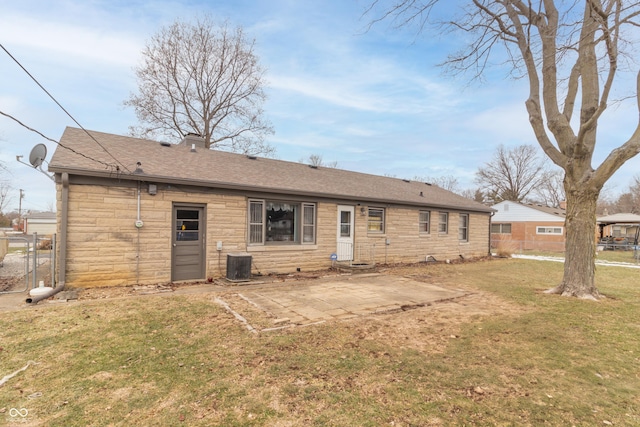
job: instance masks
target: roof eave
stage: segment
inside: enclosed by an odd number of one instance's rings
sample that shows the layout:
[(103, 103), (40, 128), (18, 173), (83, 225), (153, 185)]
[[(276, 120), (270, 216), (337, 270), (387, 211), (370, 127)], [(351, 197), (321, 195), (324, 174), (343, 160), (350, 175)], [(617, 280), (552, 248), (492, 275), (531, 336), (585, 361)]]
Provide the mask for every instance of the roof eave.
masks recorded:
[(425, 207), (483, 213), (489, 214), (495, 211), (492, 207), (487, 207), (483, 209), (466, 206), (457, 206), (435, 203), (422, 203), (415, 201), (396, 199), (373, 198), (364, 196), (354, 196), (329, 193), (291, 190), (274, 187), (260, 187), (216, 181), (207, 181), (139, 173), (127, 174), (78, 168), (49, 166), (48, 171), (58, 174), (64, 173), (99, 178), (118, 179), (132, 181), (162, 183), (166, 184), (181, 185), (241, 191), (251, 191), (255, 192), (314, 197), (318, 198), (354, 201), (354, 200), (371, 203), (387, 204), (391, 203), (400, 205)]

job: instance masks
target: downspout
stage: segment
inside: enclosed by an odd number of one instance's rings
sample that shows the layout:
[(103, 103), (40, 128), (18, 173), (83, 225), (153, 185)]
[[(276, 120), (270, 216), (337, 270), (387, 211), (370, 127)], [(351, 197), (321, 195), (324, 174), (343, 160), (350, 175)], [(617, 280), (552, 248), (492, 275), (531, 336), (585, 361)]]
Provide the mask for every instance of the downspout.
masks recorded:
[(32, 297), (28, 297), (25, 302), (28, 304), (36, 304), (40, 301), (51, 297), (64, 290), (66, 279), (66, 255), (67, 235), (68, 213), (69, 173), (64, 172), (61, 176), (62, 191), (61, 212), (61, 218), (59, 244), (59, 259), (58, 263), (59, 269), (58, 285), (47, 293)]
[(488, 240), (488, 256), (491, 257), (492, 255), (491, 247), (492, 245), (491, 232), (492, 218), (495, 214), (495, 211), (492, 211), (489, 217), (489, 221)]

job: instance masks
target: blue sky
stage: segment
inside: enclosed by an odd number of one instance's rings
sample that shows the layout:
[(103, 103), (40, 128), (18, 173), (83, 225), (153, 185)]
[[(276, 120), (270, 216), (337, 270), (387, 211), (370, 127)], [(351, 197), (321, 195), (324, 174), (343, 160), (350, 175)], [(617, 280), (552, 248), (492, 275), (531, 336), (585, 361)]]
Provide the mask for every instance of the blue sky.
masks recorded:
[[(384, 23), (364, 32), (368, 20), (361, 15), (369, 1), (359, 0), (298, 1), (294, 0), (201, 0), (84, 0), (40, 1), (24, 0), (0, 6), (0, 41), (86, 129), (124, 135), (136, 120), (133, 110), (124, 108), (122, 102), (137, 88), (133, 68), (138, 63), (144, 43), (155, 32), (178, 19), (189, 20), (202, 13), (244, 27), (248, 35), (256, 39), (256, 50), (267, 73), (269, 98), (264, 109), (276, 132), (267, 140), (277, 149), (276, 158), (295, 162), (312, 154), (321, 154), (326, 162), (337, 161), (339, 168), (401, 178), (455, 176), (463, 189), (474, 187), (473, 176), (478, 167), (489, 160), (498, 145), (536, 144), (524, 108), (527, 91), (526, 82), (505, 79), (506, 70), (495, 69), (484, 84), (470, 84), (462, 77), (445, 76), (436, 65), (463, 40), (449, 35), (416, 36), (412, 31), (395, 31)], [(0, 50), (0, 109), (54, 139), (58, 140), (66, 126), (76, 126), (4, 52)], [(5, 177), (15, 189), (12, 206), (18, 207), (18, 188), (26, 190), (22, 209), (45, 210), (55, 204), (55, 187), (47, 177), (15, 161), (16, 154), (27, 157), (34, 144), (45, 143), (51, 156), (56, 146), (0, 115), (0, 159), (10, 168)], [(611, 149), (621, 144), (636, 125), (638, 113), (633, 99), (605, 113), (594, 163), (595, 167)], [(633, 175), (640, 171), (640, 157), (630, 160), (613, 178), (606, 192), (617, 193), (626, 189)]]

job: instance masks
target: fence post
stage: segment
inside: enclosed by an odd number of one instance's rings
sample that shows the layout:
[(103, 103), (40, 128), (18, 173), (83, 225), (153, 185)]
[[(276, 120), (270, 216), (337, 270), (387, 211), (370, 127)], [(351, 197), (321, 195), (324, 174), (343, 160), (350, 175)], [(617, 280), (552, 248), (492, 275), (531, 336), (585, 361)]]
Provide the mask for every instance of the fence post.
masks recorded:
[(37, 254), (37, 232), (33, 232), (33, 264), (32, 283), (32, 287), (34, 290), (37, 286), (37, 269), (38, 265)]

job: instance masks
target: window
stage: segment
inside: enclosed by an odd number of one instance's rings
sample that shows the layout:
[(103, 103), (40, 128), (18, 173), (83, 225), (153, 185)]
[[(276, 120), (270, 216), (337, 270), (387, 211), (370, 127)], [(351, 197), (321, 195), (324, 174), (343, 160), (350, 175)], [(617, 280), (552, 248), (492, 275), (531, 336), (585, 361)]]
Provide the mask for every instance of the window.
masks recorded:
[(265, 200), (249, 200), (249, 244), (315, 244), (316, 227), (315, 204)]
[(384, 209), (380, 208), (368, 208), (368, 232), (373, 233), (384, 233)]
[(469, 228), (469, 215), (467, 214), (459, 214), (459, 220), (458, 237), (460, 241), (465, 241), (465, 242), (469, 240), (469, 234), (468, 236)]
[(448, 213), (446, 212), (439, 212), (439, 216), (438, 231), (441, 234), (447, 234), (448, 232)]
[(536, 234), (557, 235), (562, 235), (563, 233), (563, 228), (561, 227), (537, 227), (536, 232)]
[(311, 204), (303, 204), (303, 243), (315, 243), (315, 205)]
[(194, 209), (176, 209), (176, 241), (197, 241), (199, 238), (199, 232), (200, 224), (199, 211)]
[(344, 237), (349, 238), (352, 236), (351, 231), (351, 211), (345, 210), (340, 210), (340, 238)]
[(492, 222), (491, 227), (491, 233), (496, 234), (511, 234), (511, 223), (499, 223), (493, 224)]
[(419, 232), (425, 234), (431, 233), (430, 232), (430, 211), (420, 211), (419, 214)]
[(250, 201), (249, 218), (249, 243), (264, 243), (264, 236), (263, 229), (264, 231), (263, 213), (264, 201)]

